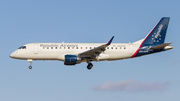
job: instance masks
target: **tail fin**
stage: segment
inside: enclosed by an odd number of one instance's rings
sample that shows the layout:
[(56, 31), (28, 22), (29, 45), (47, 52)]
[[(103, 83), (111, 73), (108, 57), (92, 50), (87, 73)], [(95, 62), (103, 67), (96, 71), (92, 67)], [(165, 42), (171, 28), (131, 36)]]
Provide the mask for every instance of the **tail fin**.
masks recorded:
[(142, 46), (147, 45), (154, 45), (163, 44), (165, 40), (166, 32), (167, 30), (170, 17), (163, 17), (156, 25), (145, 38), (142, 44)]

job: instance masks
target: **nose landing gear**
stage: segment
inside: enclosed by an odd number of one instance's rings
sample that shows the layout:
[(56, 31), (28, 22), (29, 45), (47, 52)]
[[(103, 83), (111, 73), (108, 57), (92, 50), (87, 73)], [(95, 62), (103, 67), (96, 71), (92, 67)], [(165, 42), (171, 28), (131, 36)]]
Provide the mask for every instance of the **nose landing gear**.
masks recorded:
[(30, 64), (29, 69), (32, 69), (32, 66)]
[(34, 60), (31, 59), (26, 60), (31, 63), (30, 64), (29, 69), (32, 69), (32, 61)]

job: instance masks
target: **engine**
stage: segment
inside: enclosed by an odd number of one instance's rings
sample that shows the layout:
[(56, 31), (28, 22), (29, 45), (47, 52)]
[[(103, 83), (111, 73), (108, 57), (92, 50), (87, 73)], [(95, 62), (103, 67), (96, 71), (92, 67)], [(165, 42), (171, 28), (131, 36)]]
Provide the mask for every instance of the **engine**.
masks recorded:
[(73, 65), (78, 64), (76, 63), (82, 59), (75, 55), (65, 55), (65, 60), (64, 65)]

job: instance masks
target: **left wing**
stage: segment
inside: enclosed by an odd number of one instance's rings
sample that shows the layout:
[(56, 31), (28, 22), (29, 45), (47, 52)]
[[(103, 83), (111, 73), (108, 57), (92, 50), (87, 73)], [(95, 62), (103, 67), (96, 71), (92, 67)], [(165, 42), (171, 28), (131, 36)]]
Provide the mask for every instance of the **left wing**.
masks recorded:
[(84, 58), (93, 59), (100, 54), (106, 50), (105, 48), (110, 45), (114, 37), (114, 36), (105, 44), (90, 50), (84, 52), (79, 54), (78, 55)]

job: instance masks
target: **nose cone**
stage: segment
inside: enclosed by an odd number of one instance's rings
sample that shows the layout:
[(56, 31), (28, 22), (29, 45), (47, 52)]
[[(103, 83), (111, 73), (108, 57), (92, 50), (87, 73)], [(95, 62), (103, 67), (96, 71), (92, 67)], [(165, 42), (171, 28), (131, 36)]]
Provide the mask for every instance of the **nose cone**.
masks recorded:
[(14, 58), (15, 56), (15, 52), (14, 52), (10, 54), (9, 57)]

